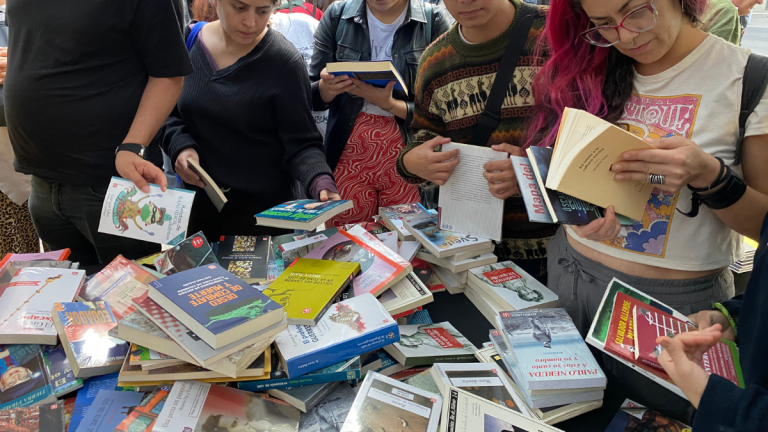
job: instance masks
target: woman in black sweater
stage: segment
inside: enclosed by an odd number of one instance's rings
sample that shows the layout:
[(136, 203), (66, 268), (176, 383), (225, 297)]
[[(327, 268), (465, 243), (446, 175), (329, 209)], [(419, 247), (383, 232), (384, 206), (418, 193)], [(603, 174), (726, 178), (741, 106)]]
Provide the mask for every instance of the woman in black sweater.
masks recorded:
[[(220, 20), (202, 26), (190, 51), (190, 58), (195, 72), (187, 77), (176, 108), (167, 121), (163, 147), (173, 162), (177, 173), (196, 193), (188, 232), (204, 231), (206, 237), (214, 241), (223, 235), (244, 235), (275, 234), (274, 230), (255, 226), (254, 214), (296, 197), (295, 179), (306, 196), (319, 200), (339, 199), (332, 173), (325, 160), (322, 137), (317, 130), (311, 112), (311, 89), (305, 63), (296, 48), (277, 32), (270, 30), (267, 24), (277, 2), (273, 0), (212, 0)], [(228, 202), (220, 214), (203, 190), (201, 180), (186, 164), (190, 157), (198, 162), (226, 194)]]

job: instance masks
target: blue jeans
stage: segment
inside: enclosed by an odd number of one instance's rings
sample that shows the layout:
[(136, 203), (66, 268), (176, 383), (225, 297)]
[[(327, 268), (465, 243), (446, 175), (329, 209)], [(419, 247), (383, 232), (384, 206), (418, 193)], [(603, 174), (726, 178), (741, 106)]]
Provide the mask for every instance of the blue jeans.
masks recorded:
[(53, 250), (71, 248), (69, 260), (80, 263), (81, 267), (100, 264), (107, 264), (120, 254), (130, 259), (135, 259), (160, 251), (160, 245), (98, 232), (101, 210), (110, 179), (105, 179), (104, 185), (94, 186), (83, 186), (48, 182), (33, 176), (31, 180), (31, 195), (29, 199), (29, 208), (33, 223), (39, 237)]

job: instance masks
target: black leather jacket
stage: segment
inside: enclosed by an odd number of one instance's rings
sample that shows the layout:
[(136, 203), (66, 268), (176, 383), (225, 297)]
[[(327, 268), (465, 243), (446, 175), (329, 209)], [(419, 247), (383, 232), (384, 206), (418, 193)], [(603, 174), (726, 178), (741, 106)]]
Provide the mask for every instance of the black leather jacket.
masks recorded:
[[(313, 109), (319, 111), (330, 109), (325, 141), (326, 154), (328, 165), (334, 169), (344, 149), (353, 128), (357, 116), (363, 107), (364, 99), (345, 93), (337, 95), (330, 104), (326, 104), (321, 97), (318, 85), (321, 72), (328, 62), (371, 61), (371, 51), (365, 0), (341, 0), (333, 3), (326, 11), (314, 35), (314, 51), (311, 62), (309, 75), (312, 82)], [(408, 111), (406, 119), (396, 119), (405, 142), (409, 143), (410, 127), (413, 116), (414, 89), (420, 57), (429, 44), (449, 29), (451, 24), (448, 13), (443, 8), (426, 3), (422, 0), (410, 0), (404, 23), (397, 30), (393, 39), (392, 60), (408, 87), (408, 96), (399, 91), (394, 91), (394, 98), (407, 101)]]

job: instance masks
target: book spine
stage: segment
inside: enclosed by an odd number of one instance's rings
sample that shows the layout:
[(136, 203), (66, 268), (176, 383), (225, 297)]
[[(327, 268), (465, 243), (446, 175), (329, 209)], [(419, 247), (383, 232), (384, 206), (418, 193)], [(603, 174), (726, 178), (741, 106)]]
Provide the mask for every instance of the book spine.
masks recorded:
[(324, 374), (307, 375), (292, 379), (282, 379), (255, 381), (248, 381), (238, 382), (238, 388), (242, 390), (254, 392), (262, 391), (272, 389), (276, 389), (325, 383), (347, 381), (361, 378), (361, 373), (360, 369), (351, 369), (343, 371)]
[(322, 349), (300, 355), (291, 359), (286, 359), (286, 368), (289, 377), (296, 377), (322, 368), (356, 356), (366, 352), (372, 351), (397, 342), (400, 340), (399, 331), (396, 322), (393, 320), (393, 324), (382, 328), (361, 337), (335, 344), (329, 345)]

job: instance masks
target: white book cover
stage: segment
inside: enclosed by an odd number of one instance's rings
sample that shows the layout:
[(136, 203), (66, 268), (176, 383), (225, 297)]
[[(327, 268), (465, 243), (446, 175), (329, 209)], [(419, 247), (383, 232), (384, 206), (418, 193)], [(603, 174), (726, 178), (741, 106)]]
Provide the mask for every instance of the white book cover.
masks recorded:
[(300, 411), (287, 403), (262, 394), (243, 391), (229, 387), (196, 381), (176, 381), (173, 386), (152, 429), (153, 432), (166, 432), (233, 431), (260, 431), (293, 432), (298, 430)]
[(448, 387), (447, 394), (444, 400), (441, 421), (441, 432), (501, 432), (505, 431), (514, 432), (562, 432), (561, 430), (525, 416), (512, 410), (486, 400), (459, 388), (453, 387)]
[(398, 326), (396, 322), (378, 300), (372, 294), (366, 293), (337, 303), (330, 307), (315, 326), (291, 325), (277, 336), (275, 343), (286, 366), (289, 377), (298, 376), (379, 348), (386, 344), (390, 344), (399, 340)]
[(398, 238), (397, 233), (389, 231), (391, 232), (376, 234), (376, 237), (384, 243), (387, 247), (393, 251), (397, 252), (399, 248), (398, 247)]
[(417, 241), (403, 241), (400, 245), (398, 250), (398, 254), (406, 260), (410, 262), (416, 255), (421, 247), (421, 244)]
[(558, 296), (511, 261), (506, 261), (469, 269), (469, 281), (492, 297), (501, 305), (507, 304), (509, 309), (518, 310), (533, 308), (543, 308), (555, 306), (558, 300)]
[(428, 365), (438, 362), (460, 362), (473, 361), (475, 348), (471, 342), (467, 339), (448, 322), (414, 325), (399, 325), (400, 341), (384, 348), (393, 357), (406, 366)]
[(438, 258), (442, 258), (464, 252), (482, 249), (487, 247), (493, 243), (489, 238), (483, 238), (473, 235), (460, 233), (438, 228), (438, 217), (433, 218), (420, 220), (405, 224), (407, 230), (414, 235), (415, 239), (419, 242), (434, 255)]
[[(73, 302), (82, 285), (85, 275), (85, 270), (36, 267), (27, 267), (19, 270), (4, 289), (0, 287), (0, 341), (13, 336), (46, 336), (54, 339), (54, 345), (57, 334), (51, 315), (52, 305), (57, 302)], [(19, 341), (6, 340), (0, 343), (19, 343)]]
[(486, 147), (465, 144), (449, 143), (442, 146), (442, 151), (447, 152), (458, 148), (460, 161), (446, 183), (440, 187), (439, 200), (440, 228), (448, 230), (500, 241), (502, 232), (504, 201), (491, 195), (488, 184), (483, 175), (485, 170), (484, 165), (489, 162), (508, 159), (508, 154), (504, 152), (498, 152)]
[(369, 372), (361, 385), (351, 409), (340, 432), (397, 431), (428, 432), (437, 432), (440, 418), (440, 413), (443, 401), (440, 395), (428, 392), (374, 372)]
[(167, 245), (176, 245), (186, 238), (187, 226), (195, 192), (168, 187), (164, 193), (158, 185), (150, 184), (150, 193), (146, 194), (138, 189), (133, 183), (128, 180), (113, 176), (103, 204), (98, 232)]
[(379, 302), (384, 306), (391, 315), (395, 315), (428, 303), (433, 302), (433, 295), (420, 279), (411, 272), (403, 279), (394, 285), (388, 290), (384, 291), (379, 298)]
[(528, 418), (532, 418), (525, 406), (524, 402), (517, 394), (504, 375), (504, 371), (500, 369), (498, 365), (489, 363), (462, 363), (458, 364), (446, 363), (435, 363), (432, 369), (433, 376), (444, 398), (448, 387), (456, 387), (504, 407), (511, 409)]

